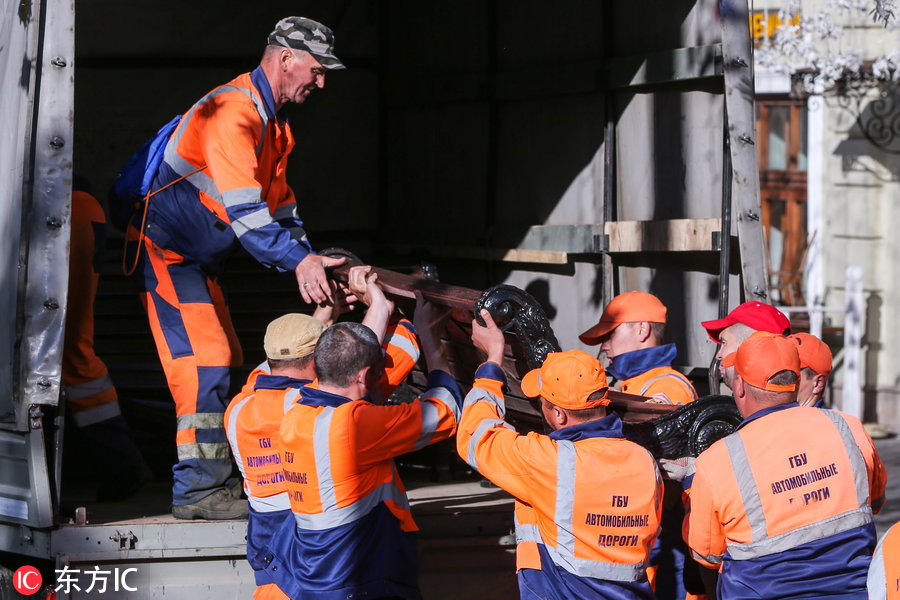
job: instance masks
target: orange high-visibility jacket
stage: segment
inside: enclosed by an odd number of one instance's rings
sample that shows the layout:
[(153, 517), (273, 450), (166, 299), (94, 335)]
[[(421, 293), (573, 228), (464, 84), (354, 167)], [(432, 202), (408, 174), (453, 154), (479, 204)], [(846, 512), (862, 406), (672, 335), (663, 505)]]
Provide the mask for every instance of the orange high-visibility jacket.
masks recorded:
[[(301, 387), (312, 382), (285, 377), (271, 376), (266, 362), (252, 372), (241, 392), (232, 400), (224, 415), (227, 437), (244, 482), (244, 489), (250, 504), (247, 541), (249, 562), (257, 572), (257, 583), (261, 585), (267, 582), (260, 572), (264, 568), (263, 555), (268, 550), (268, 542), (284, 518), (290, 518), (290, 507), (285, 486), (280, 454), (279, 429), (285, 413), (294, 406), (299, 396)], [(419, 348), (412, 323), (402, 318), (388, 326), (382, 346), (385, 353), (385, 366), (379, 385), (379, 392), (389, 397), (395, 387), (409, 375), (419, 357)]]
[(99, 278), (97, 270), (98, 256), (104, 246), (106, 221), (102, 206), (96, 198), (87, 192), (75, 190), (72, 194), (71, 230), (68, 295), (64, 347), (62, 362), (62, 376), (74, 421), (80, 427), (96, 424), (121, 414), (116, 391), (105, 364), (96, 354), (94, 348), (94, 304)]
[(884, 535), (876, 548), (869, 571), (867, 582), (868, 593), (871, 600), (900, 600), (900, 522), (892, 526)]
[(883, 505), (887, 471), (859, 420), (836, 411), (805, 407), (791, 403), (762, 410), (747, 418), (736, 432), (715, 443), (697, 458), (695, 475), (684, 482), (690, 509), (685, 521), (685, 538), (697, 560), (711, 567), (720, 567), (719, 592), (721, 597), (744, 598), (749, 587), (761, 598), (798, 596), (827, 597), (835, 593), (865, 595), (865, 578), (876, 538), (871, 514)]
[(665, 344), (623, 353), (613, 358), (608, 370), (619, 382), (620, 391), (649, 397), (655, 394), (664, 394), (672, 404), (685, 404), (697, 399), (697, 393), (688, 379), (671, 366), (678, 352), (675, 344)]
[[(283, 377), (275, 377), (268, 373), (268, 364), (264, 363), (251, 372), (247, 383), (229, 404), (224, 417), (228, 439), (234, 456), (244, 480), (244, 490), (253, 508), (263, 512), (290, 508), (286, 495), (279, 455), (278, 432), (285, 413), (292, 408), (299, 397), (299, 388), (311, 382)], [(379, 383), (378, 392), (387, 398), (400, 383), (406, 379), (418, 359), (420, 352), (414, 328), (408, 320), (402, 319), (391, 324), (386, 332), (382, 345), (385, 355), (385, 366)]]
[(309, 594), (321, 600), (355, 597), (399, 596), (405, 598), (418, 598), (415, 540), (410, 534), (417, 530), (393, 457), (448, 438), (455, 433), (462, 398), (455, 380), (442, 370), (429, 373), (426, 392), (413, 402), (393, 405), (378, 405), (365, 400), (353, 400), (307, 386), (303, 388), (295, 406), (285, 415), (280, 431), (282, 469), (294, 519), (273, 538), (265, 572), (291, 597)]
[(688, 379), (681, 373), (669, 366), (661, 366), (620, 382), (621, 391), (648, 397), (657, 394), (664, 394), (673, 404), (682, 405), (697, 399), (697, 393)]
[(291, 271), (311, 250), (298, 213), (294, 195), (286, 180), (287, 159), (295, 143), (290, 127), (281, 112), (276, 114), (271, 89), (262, 69), (258, 68), (210, 91), (189, 109), (165, 148), (164, 158), (152, 188), (157, 190), (182, 177), (186, 178), (150, 198), (146, 235), (156, 244), (202, 264), (219, 264), (238, 242), (261, 264)]
[(497, 365), (487, 362), (477, 370), (474, 387), (466, 397), (457, 440), (458, 454), (488, 479), (516, 497), (517, 569), (522, 587), (524, 572), (527, 586), (551, 597), (562, 598), (611, 593), (617, 598), (646, 597), (650, 594), (646, 578), (647, 559), (659, 529), (663, 486), (656, 462), (647, 450), (623, 438), (621, 420), (613, 413), (602, 419), (561, 429), (548, 436), (532, 433), (523, 436), (503, 420), (505, 409), (503, 390), (505, 376)]

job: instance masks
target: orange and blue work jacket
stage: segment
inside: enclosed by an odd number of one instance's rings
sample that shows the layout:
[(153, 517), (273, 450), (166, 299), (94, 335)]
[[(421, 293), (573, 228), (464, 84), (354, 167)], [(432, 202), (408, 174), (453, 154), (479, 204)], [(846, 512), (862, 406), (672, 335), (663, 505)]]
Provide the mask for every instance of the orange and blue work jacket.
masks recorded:
[(548, 436), (532, 433), (523, 436), (503, 420), (505, 375), (495, 363), (485, 363), (476, 371), (474, 387), (466, 397), (457, 440), (457, 450), (464, 459), (490, 481), (516, 497), (515, 520), (517, 543), (517, 570), (522, 598), (654, 598), (645, 574), (649, 553), (659, 530), (662, 496), (662, 481), (654, 459), (647, 450), (623, 438), (621, 419), (614, 412), (603, 418), (557, 430)]
[[(252, 371), (244, 388), (231, 402), (224, 415), (228, 440), (242, 476), (250, 507), (247, 539), (248, 561), (256, 572), (257, 584), (262, 585), (271, 583), (265, 575), (263, 558), (268, 549), (269, 541), (284, 519), (293, 520), (283, 475), (280, 452), (279, 431), (285, 413), (295, 405), (303, 386), (311, 384), (310, 380), (271, 375), (264, 363)], [(377, 392), (387, 397), (408, 376), (419, 357), (419, 348), (412, 323), (403, 319), (392, 322), (387, 329), (382, 346), (385, 357), (385, 365)]]
[(288, 596), (322, 600), (390, 596), (418, 600), (415, 524), (411, 514), (408, 497), (392, 458), (447, 438), (455, 433), (462, 397), (455, 380), (443, 371), (430, 372), (425, 393), (411, 403), (384, 405), (338, 396), (310, 386), (302, 388), (296, 404), (285, 416), (280, 431), (282, 469), (295, 522), (285, 523), (271, 541), (266, 572)]
[(710, 567), (720, 567), (719, 598), (839, 597), (864, 599), (866, 575), (875, 545), (875, 531), (872, 514), (882, 507), (887, 474), (877, 452), (859, 420), (842, 413), (789, 403), (764, 409), (746, 418), (735, 432), (713, 445), (696, 459), (694, 475), (684, 480), (689, 512), (685, 520), (685, 539), (697, 560)]
[(677, 352), (674, 343), (638, 350), (618, 355), (614, 358), (608, 370), (618, 380), (621, 391), (648, 397), (657, 394), (664, 394), (673, 404), (682, 405), (697, 399), (697, 394), (693, 386), (687, 378), (671, 366)]
[(158, 245), (208, 267), (219, 266), (238, 241), (260, 264), (291, 271), (311, 250), (298, 213), (294, 195), (286, 180), (287, 158), (295, 144), (288, 122), (276, 110), (270, 86), (262, 69), (258, 67), (211, 91), (188, 110), (166, 146), (163, 161), (152, 188), (156, 190), (184, 176), (188, 177), (150, 198), (146, 230), (146, 236)]
[(868, 574), (867, 585), (870, 600), (900, 600), (900, 522), (893, 525), (883, 537), (876, 548)]

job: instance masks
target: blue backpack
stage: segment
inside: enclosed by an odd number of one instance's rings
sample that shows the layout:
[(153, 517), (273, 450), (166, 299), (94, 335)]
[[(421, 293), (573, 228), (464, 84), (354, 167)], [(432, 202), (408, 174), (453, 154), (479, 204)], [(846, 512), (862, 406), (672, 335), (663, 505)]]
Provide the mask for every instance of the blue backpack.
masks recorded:
[(142, 212), (151, 193), (150, 188), (162, 162), (166, 145), (183, 117), (179, 114), (166, 124), (133, 155), (117, 175), (109, 194), (109, 204), (110, 220), (118, 229), (125, 231), (135, 214)]

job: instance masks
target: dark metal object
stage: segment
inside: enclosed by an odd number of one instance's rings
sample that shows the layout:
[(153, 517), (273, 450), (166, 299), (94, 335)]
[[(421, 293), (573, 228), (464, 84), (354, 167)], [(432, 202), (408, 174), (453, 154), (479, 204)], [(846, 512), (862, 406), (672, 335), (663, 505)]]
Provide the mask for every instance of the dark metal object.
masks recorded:
[[(428, 280), (420, 276), (408, 275), (372, 266), (385, 293), (396, 298), (412, 298), (417, 290), (434, 303), (465, 311), (457, 321), (462, 324), (469, 321), (472, 314), (481, 323), (480, 310), (487, 309), (498, 326), (511, 337), (503, 367), (509, 378), (510, 392), (507, 399), (508, 418), (527, 429), (539, 427), (541, 412), (522, 396), (519, 382), (529, 370), (539, 368), (549, 353), (562, 351), (542, 307), (530, 294), (512, 285), (497, 285), (483, 292)], [(658, 458), (677, 458), (683, 456), (696, 456), (717, 440), (733, 432), (742, 419), (731, 397), (723, 396), (707, 396), (682, 407), (647, 402), (645, 397), (610, 390), (610, 408), (621, 416), (627, 438), (647, 448)], [(468, 386), (477, 363), (483, 359), (468, 343), (469, 331), (460, 329), (455, 336), (450, 334), (451, 346), (468, 346), (468, 351), (458, 354), (452, 374)], [(335, 257), (348, 257), (348, 262), (332, 270), (332, 276), (346, 281), (351, 266), (360, 263), (358, 258), (345, 250), (329, 249), (320, 254)]]
[[(835, 87), (825, 93), (824, 97), (827, 104), (843, 109), (854, 117), (859, 130), (869, 142), (883, 151), (893, 154), (900, 154), (900, 84), (878, 80), (872, 73), (862, 71), (858, 73), (846, 73), (836, 83)], [(871, 99), (870, 93), (873, 88), (877, 88), (880, 94), (877, 99)]]
[(733, 432), (742, 419), (733, 399), (728, 396), (710, 395), (678, 408), (667, 415), (639, 423), (625, 423), (625, 437), (647, 448), (657, 458), (676, 458), (684, 456), (697, 456), (718, 440)]
[(561, 349), (542, 307), (531, 295), (514, 286), (504, 284), (492, 287), (485, 291), (475, 304), (475, 316), (479, 323), (484, 324), (479, 314), (482, 309), (487, 309), (498, 326), (504, 331), (516, 335), (525, 353), (525, 359), (530, 369), (539, 368), (550, 352), (559, 352)]

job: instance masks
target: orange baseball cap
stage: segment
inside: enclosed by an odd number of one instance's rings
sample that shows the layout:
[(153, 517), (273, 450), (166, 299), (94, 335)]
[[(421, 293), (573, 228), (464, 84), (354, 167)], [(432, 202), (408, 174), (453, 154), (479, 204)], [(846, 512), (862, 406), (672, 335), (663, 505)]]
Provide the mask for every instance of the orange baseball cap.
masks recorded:
[(829, 347), (820, 339), (808, 333), (798, 333), (787, 337), (797, 345), (801, 368), (809, 368), (818, 374), (828, 375), (831, 372), (833, 363), (833, 356)]
[(747, 301), (734, 308), (725, 318), (701, 322), (702, 326), (706, 329), (711, 339), (717, 343), (721, 344), (720, 333), (726, 328), (737, 323), (741, 323), (755, 330), (786, 335), (790, 334), (790, 321), (783, 313), (773, 306), (755, 301)]
[(581, 350), (571, 350), (566, 352), (550, 353), (540, 368), (529, 371), (521, 381), (521, 387), (524, 394), (529, 397), (542, 397), (560, 407), (572, 410), (586, 409), (611, 403), (606, 393), (600, 398), (588, 402), (588, 397), (595, 392), (608, 389), (608, 385), (604, 368), (596, 358)]
[(768, 382), (775, 374), (787, 370), (794, 372), (799, 376), (800, 360), (796, 344), (786, 337), (768, 332), (756, 332), (741, 344), (736, 352), (724, 357), (721, 364), (725, 367), (734, 366), (741, 379), (753, 387), (776, 392), (794, 391), (797, 384), (774, 384)]
[(616, 328), (619, 324), (634, 322), (645, 322), (666, 323), (667, 307), (655, 296), (645, 292), (633, 291), (618, 295), (608, 303), (603, 312), (598, 323), (580, 335), (579, 340), (588, 345), (596, 345), (600, 343), (600, 339)]

